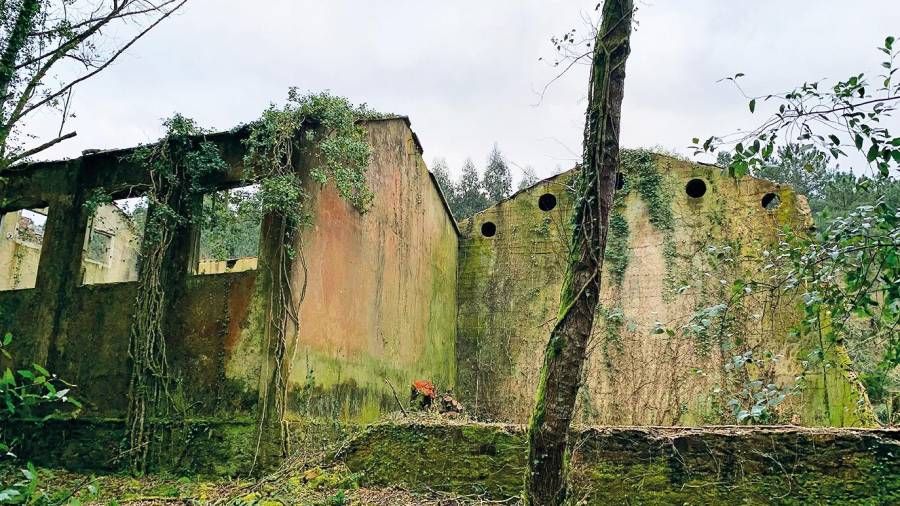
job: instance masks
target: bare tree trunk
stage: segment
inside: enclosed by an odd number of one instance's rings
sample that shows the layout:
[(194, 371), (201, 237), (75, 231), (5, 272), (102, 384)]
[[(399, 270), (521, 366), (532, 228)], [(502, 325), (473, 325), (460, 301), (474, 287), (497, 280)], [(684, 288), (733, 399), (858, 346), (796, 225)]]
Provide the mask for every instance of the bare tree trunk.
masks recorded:
[(525, 479), (525, 500), (528, 505), (561, 505), (566, 499), (566, 472), (568, 432), (581, 379), (587, 346), (599, 297), (601, 271), (619, 156), (619, 128), (625, 76), (625, 63), (629, 54), (633, 0), (606, 0), (603, 6), (601, 25), (595, 40), (586, 117), (583, 161), (579, 177), (579, 196), (574, 217), (568, 267), (561, 295), (559, 317), (547, 345), (537, 391), (535, 405), (529, 424), (529, 466)]

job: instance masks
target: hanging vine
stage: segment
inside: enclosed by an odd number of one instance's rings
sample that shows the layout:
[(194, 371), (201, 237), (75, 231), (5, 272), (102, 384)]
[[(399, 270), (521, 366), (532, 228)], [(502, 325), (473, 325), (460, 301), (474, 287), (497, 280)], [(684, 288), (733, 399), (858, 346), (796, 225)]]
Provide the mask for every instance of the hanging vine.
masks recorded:
[[(246, 184), (258, 184), (258, 190), (241, 194), (241, 209), (249, 209), (264, 221), (268, 247), (261, 257), (261, 286), (267, 287), (262, 337), (267, 360), (263, 361), (259, 411), (260, 428), (256, 454), (264, 436), (271, 427), (284, 427), (291, 344), (289, 340), (299, 331), (299, 306), (305, 293), (306, 269), (300, 232), (309, 219), (307, 184), (333, 184), (340, 195), (360, 213), (365, 213), (374, 199), (365, 179), (372, 152), (365, 132), (358, 120), (379, 117), (365, 106), (354, 106), (343, 98), (324, 93), (302, 95), (291, 88), (286, 106), (266, 108), (261, 117), (247, 126), (243, 178)], [(170, 393), (172, 380), (167, 358), (165, 328), (166, 312), (177, 296), (180, 263), (172, 257), (184, 249), (174, 244), (184, 229), (199, 221), (197, 201), (202, 194), (215, 190), (203, 184), (213, 175), (224, 174), (227, 168), (218, 147), (204, 138), (207, 132), (185, 117), (177, 115), (164, 123), (167, 133), (159, 142), (136, 149), (127, 160), (146, 169), (150, 178), (144, 190), (148, 206), (129, 349), (132, 368), (127, 419), (129, 459), (133, 472), (144, 472), (157, 421), (170, 417), (177, 404)], [(291, 276), (297, 261), (304, 274), (299, 293), (294, 293)], [(91, 212), (110, 199), (106, 196), (92, 196), (84, 206)], [(311, 167), (308, 182), (298, 169), (302, 158), (304, 167)], [(287, 438), (281, 437), (282, 451)], [(187, 413), (173, 413), (183, 418)]]
[(129, 157), (130, 161), (140, 165), (148, 171), (149, 179), (145, 194), (149, 203), (147, 220), (142, 244), (137, 294), (129, 340), (129, 355), (131, 366), (127, 420), (129, 459), (133, 472), (144, 472), (157, 420), (170, 414), (171, 398), (169, 389), (171, 380), (167, 357), (164, 325), (167, 310), (172, 304), (171, 284), (177, 279), (171, 260), (172, 243), (178, 231), (192, 221), (193, 196), (205, 191), (200, 182), (207, 175), (224, 172), (226, 167), (215, 145), (203, 139), (204, 132), (191, 120), (178, 114), (164, 123), (167, 133), (158, 143), (138, 148)]
[[(250, 197), (257, 201), (253, 207), (269, 218), (268, 231), (279, 239), (265, 255), (269, 259), (263, 264), (268, 301), (262, 335), (264, 349), (269, 355), (261, 373), (266, 380), (261, 384), (258, 435), (254, 466), (259, 455), (263, 436), (276, 427), (280, 430), (281, 452), (287, 453), (287, 429), (284, 423), (290, 367), (288, 352), (295, 347), (288, 341), (300, 331), (299, 306), (304, 299), (307, 273), (300, 229), (309, 222), (308, 197), (302, 176), (297, 169), (298, 157), (309, 157), (310, 175), (313, 181), (321, 185), (333, 184), (340, 195), (360, 213), (366, 213), (374, 197), (366, 183), (366, 173), (371, 157), (371, 149), (359, 120), (379, 116), (364, 106), (355, 107), (346, 99), (325, 93), (301, 95), (292, 87), (286, 106), (268, 108), (259, 120), (251, 124), (249, 137), (245, 141), (246, 153), (244, 158), (245, 178), (250, 182), (258, 182), (261, 188)], [(302, 273), (302, 282), (299, 293), (294, 293), (291, 277), (295, 261), (299, 263)]]

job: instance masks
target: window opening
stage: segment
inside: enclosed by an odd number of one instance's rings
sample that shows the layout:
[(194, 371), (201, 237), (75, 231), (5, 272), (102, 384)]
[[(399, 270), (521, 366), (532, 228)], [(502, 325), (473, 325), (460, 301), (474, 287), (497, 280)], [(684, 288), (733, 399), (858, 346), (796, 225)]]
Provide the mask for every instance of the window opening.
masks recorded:
[(701, 179), (694, 178), (688, 181), (685, 187), (685, 191), (689, 197), (694, 198), (700, 198), (704, 196), (707, 190), (706, 183)]
[(557, 200), (555, 196), (551, 193), (547, 193), (540, 196), (538, 202), (539, 208), (544, 211), (550, 211), (555, 208), (557, 204)]
[(761, 198), (761, 203), (762, 207), (768, 210), (773, 210), (780, 206), (781, 201), (780, 197), (774, 193), (767, 193)]
[(214, 192), (204, 195), (201, 220), (199, 261), (197, 274), (212, 274), (253, 270), (257, 269), (262, 215), (261, 207), (256, 197), (259, 185), (251, 185), (242, 187)]
[(3, 215), (0, 224), (0, 290), (10, 290), (34, 288), (44, 240), (48, 208), (33, 208), (7, 212)]
[(83, 249), (81, 266), (82, 284), (89, 285), (136, 281), (138, 272), (140, 252), (147, 212), (147, 197), (132, 197), (115, 200), (111, 203), (98, 206), (93, 215), (88, 222)]

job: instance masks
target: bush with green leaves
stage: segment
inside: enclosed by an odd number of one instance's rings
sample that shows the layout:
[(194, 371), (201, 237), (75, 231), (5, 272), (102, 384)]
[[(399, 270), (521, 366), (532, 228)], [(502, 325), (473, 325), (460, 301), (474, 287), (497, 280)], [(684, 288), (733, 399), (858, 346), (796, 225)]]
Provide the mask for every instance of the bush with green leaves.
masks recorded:
[(775, 366), (780, 358), (767, 352), (755, 354), (750, 350), (738, 355), (732, 356), (731, 361), (724, 365), (726, 373), (737, 382), (738, 387), (733, 390), (726, 404), (736, 422), (744, 424), (771, 424), (780, 422), (776, 408), (785, 400), (787, 396), (793, 394), (797, 384), (786, 388), (775, 383)]
[[(0, 377), (0, 453), (0, 461), (16, 459), (15, 450), (16, 441), (5, 430), (14, 419), (26, 420), (46, 419), (59, 414), (65, 409), (71, 416), (73, 409), (77, 411), (81, 408), (80, 402), (70, 395), (73, 386), (48, 371), (40, 364), (33, 364), (29, 367), (23, 367), (15, 370), (7, 366)], [(22, 479), (10, 485), (0, 488), (0, 504), (22, 504), (30, 502), (37, 490), (37, 474), (33, 465), (28, 461), (25, 468), (21, 469)], [(14, 358), (10, 350), (13, 339), (12, 333), (6, 333), (0, 341), (0, 354), (6, 361), (14, 363)]]
[[(794, 184), (798, 190), (810, 193), (815, 207), (821, 211), (816, 218), (821, 230), (810, 232), (785, 231), (779, 245), (767, 255), (766, 267), (746, 286), (788, 296), (783, 301), (801, 300), (802, 320), (790, 331), (816, 344), (805, 365), (807, 371), (837, 366), (826, 351), (839, 347), (847, 350), (884, 425), (898, 422), (893, 416), (900, 386), (900, 321), (900, 181), (900, 139), (888, 129), (900, 98), (895, 37), (887, 37), (879, 51), (886, 56), (877, 75), (858, 73), (829, 86), (823, 81), (808, 82), (788, 92), (751, 97), (745, 94), (751, 114), (757, 113), (758, 105), (772, 104), (773, 111), (757, 128), (727, 136), (711, 136), (701, 144), (699, 138), (694, 139), (696, 153), (717, 153), (730, 174), (737, 177), (750, 173)], [(864, 161), (866, 167), (844, 173), (827, 169), (825, 160)], [(740, 74), (725, 79), (739, 87)]]

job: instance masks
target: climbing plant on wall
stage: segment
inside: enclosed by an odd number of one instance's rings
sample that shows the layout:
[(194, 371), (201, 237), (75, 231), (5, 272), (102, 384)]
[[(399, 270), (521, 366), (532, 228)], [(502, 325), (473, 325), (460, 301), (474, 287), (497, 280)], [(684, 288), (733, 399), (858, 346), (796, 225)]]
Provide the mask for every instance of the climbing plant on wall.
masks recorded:
[[(284, 421), (289, 369), (289, 350), (293, 347), (290, 340), (300, 329), (298, 310), (305, 294), (306, 266), (300, 228), (309, 221), (308, 197), (301, 174), (297, 171), (298, 156), (308, 157), (311, 179), (320, 185), (333, 184), (341, 197), (361, 213), (366, 213), (374, 197), (366, 183), (366, 173), (371, 156), (371, 149), (359, 120), (381, 117), (364, 105), (354, 106), (346, 99), (325, 93), (302, 95), (292, 88), (285, 106), (268, 108), (259, 119), (250, 125), (250, 134), (244, 143), (246, 147), (244, 162), (247, 181), (259, 182), (260, 190), (249, 197), (257, 201), (254, 207), (270, 218), (263, 228), (279, 239), (272, 249), (262, 254), (260, 273), (266, 278), (258, 285), (264, 288), (270, 309), (262, 326), (263, 346), (268, 359), (263, 363), (257, 455), (260, 451), (264, 434), (280, 430), (281, 452), (287, 452)], [(299, 292), (295, 293), (290, 279), (295, 261), (300, 267), (304, 276)], [(303, 138), (296, 136), (302, 130)]]
[(172, 405), (170, 389), (171, 378), (168, 364), (164, 326), (167, 311), (173, 303), (173, 286), (180, 278), (173, 268), (179, 264), (173, 261), (173, 242), (179, 231), (191, 223), (195, 197), (205, 190), (202, 184), (203, 177), (224, 171), (225, 164), (216, 145), (202, 138), (206, 132), (189, 119), (176, 115), (164, 123), (166, 134), (162, 140), (152, 145), (140, 147), (131, 154), (130, 161), (143, 166), (149, 173), (149, 183), (146, 193), (149, 205), (141, 252), (137, 294), (129, 340), (129, 356), (131, 360), (127, 421), (129, 453), (132, 471), (144, 472), (157, 417), (169, 416)]
[[(288, 351), (299, 327), (298, 309), (305, 289), (295, 294), (290, 277), (297, 262), (306, 274), (300, 230), (310, 219), (307, 184), (333, 185), (339, 194), (361, 214), (370, 207), (373, 197), (365, 178), (371, 155), (366, 133), (358, 121), (379, 116), (364, 106), (354, 106), (343, 98), (324, 93), (302, 95), (291, 88), (286, 106), (267, 108), (259, 119), (238, 130), (244, 133), (243, 183), (259, 185), (255, 191), (237, 194), (237, 208), (253, 210), (263, 221), (267, 247), (261, 256), (258, 286), (265, 287), (266, 307), (261, 329), (264, 357), (262, 366), (263, 382), (259, 408), (260, 436), (271, 427), (281, 427), (284, 416), (289, 368)], [(187, 417), (170, 392), (172, 379), (166, 352), (165, 320), (167, 311), (177, 297), (185, 273), (176, 270), (187, 262), (178, 260), (190, 247), (174, 244), (185, 237), (185, 228), (199, 223), (202, 195), (217, 189), (207, 183), (227, 170), (217, 145), (207, 139), (207, 131), (179, 114), (165, 122), (166, 134), (159, 142), (136, 149), (127, 160), (148, 170), (149, 180), (144, 190), (148, 203), (129, 352), (131, 368), (127, 422), (129, 455), (133, 472), (145, 471), (156, 421), (165, 417)], [(93, 194), (84, 205), (90, 213), (109, 200), (109, 195)], [(299, 171), (301, 164), (310, 169), (307, 175)]]

